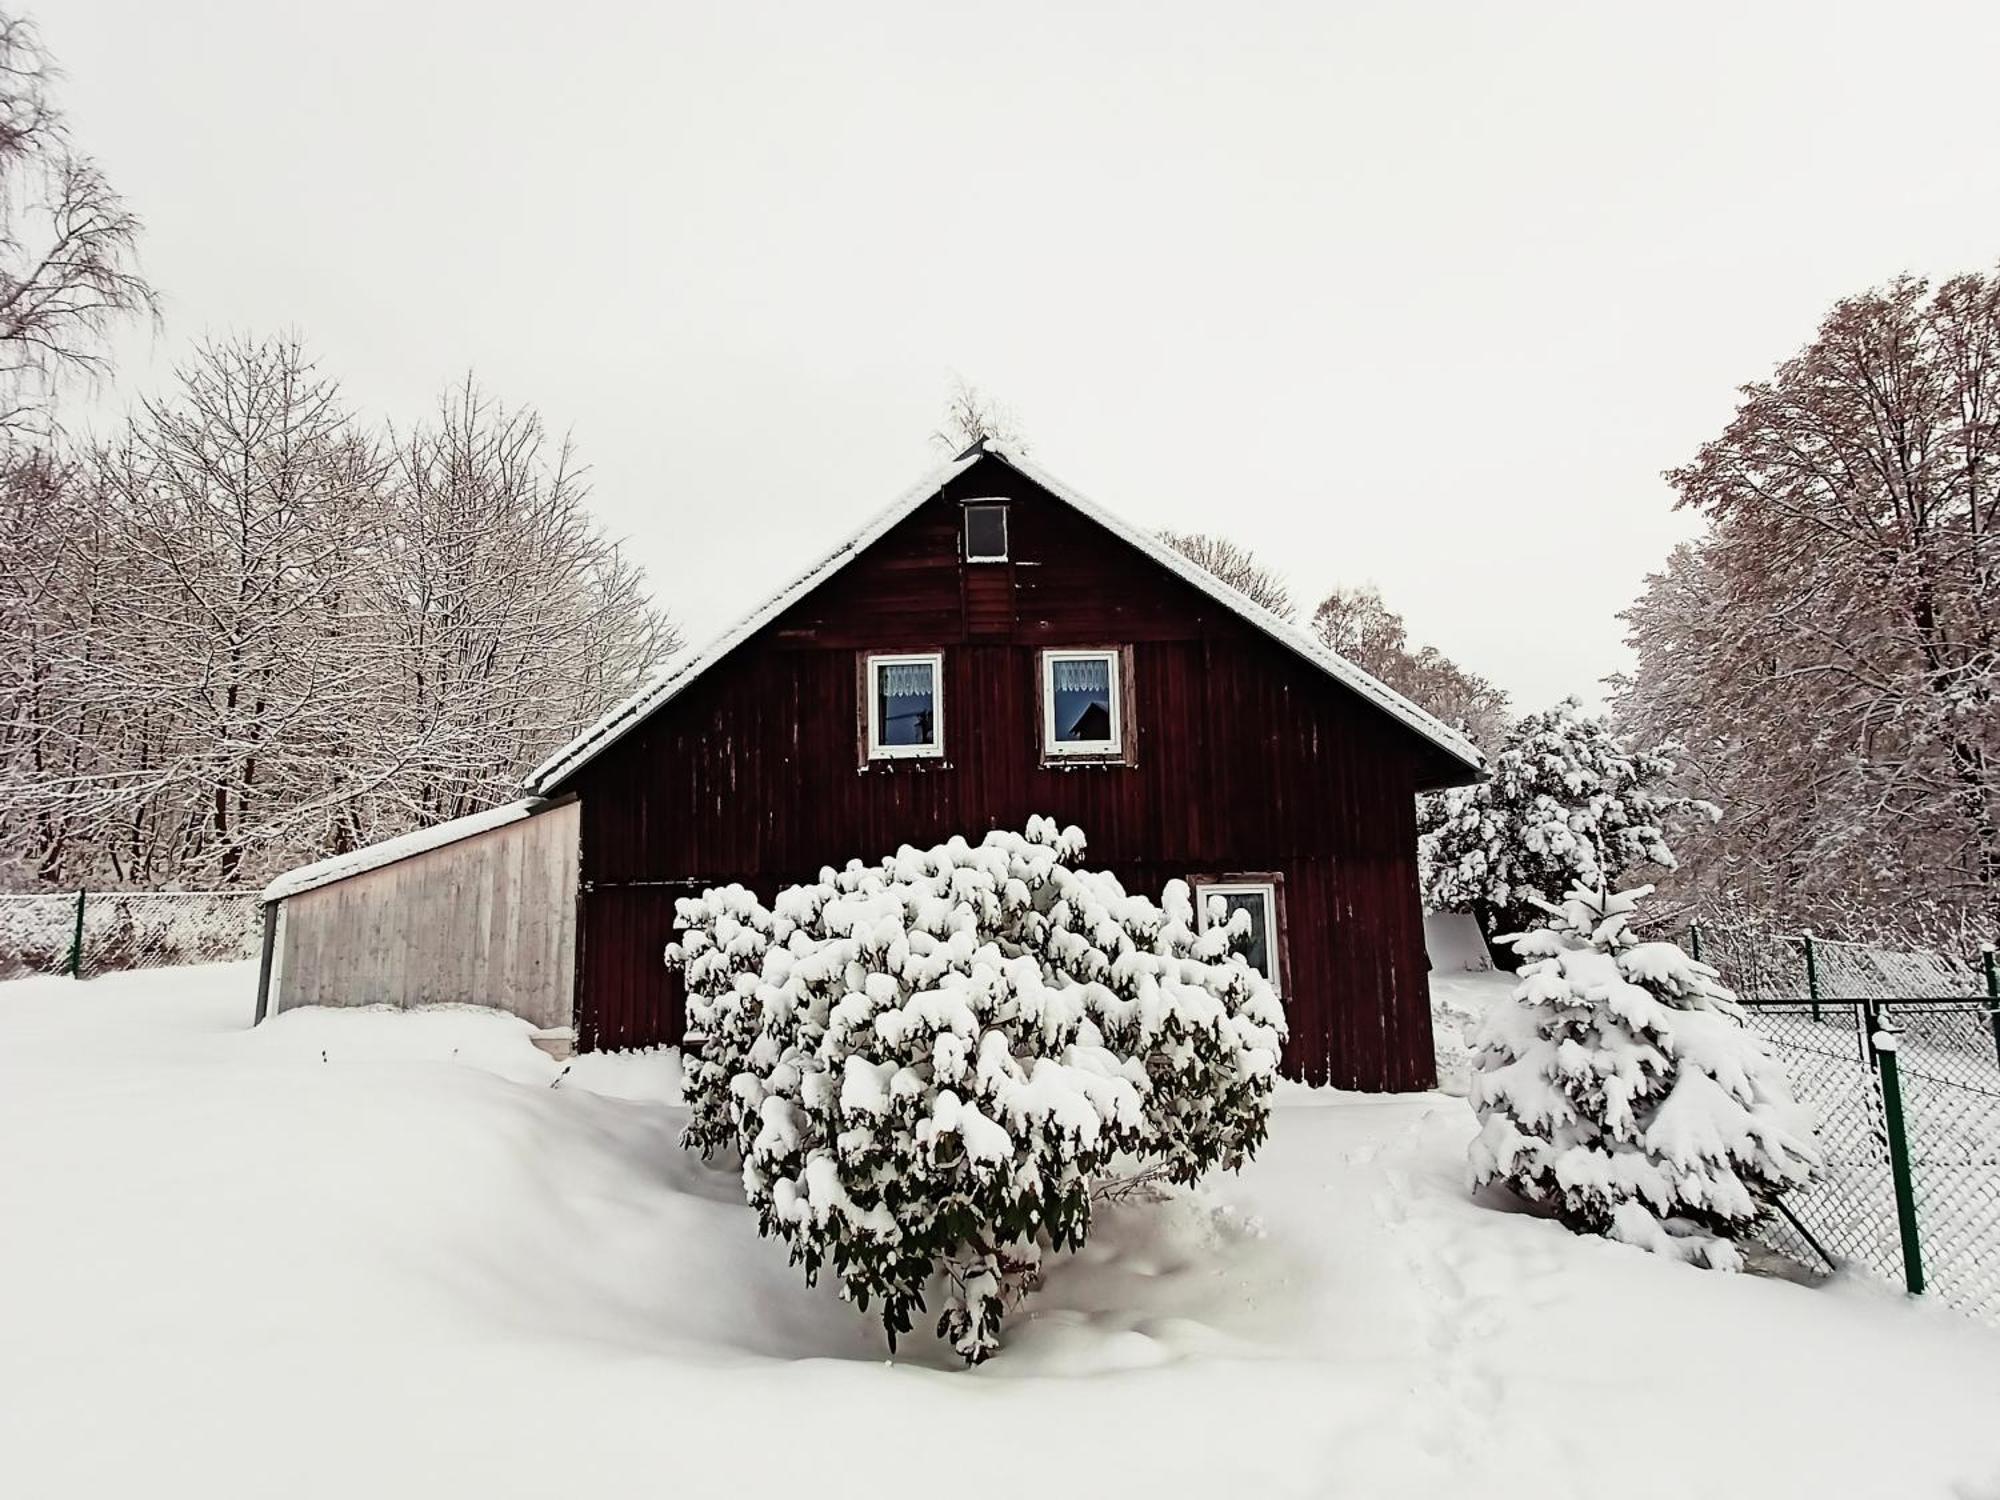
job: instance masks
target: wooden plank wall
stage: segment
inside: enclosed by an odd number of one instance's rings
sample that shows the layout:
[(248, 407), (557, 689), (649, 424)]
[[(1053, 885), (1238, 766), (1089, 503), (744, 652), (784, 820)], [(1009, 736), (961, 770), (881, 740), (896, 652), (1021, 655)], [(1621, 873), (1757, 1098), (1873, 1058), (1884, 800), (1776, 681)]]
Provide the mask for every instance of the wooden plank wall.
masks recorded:
[(571, 1025), (574, 992), (580, 811), (574, 801), (453, 844), (290, 897), (284, 902), (281, 953), (273, 1011), (305, 1005), (415, 1005), (458, 1002), (503, 1009), (542, 1027)]
[[(1051, 815), (1086, 831), (1092, 864), (1155, 896), (1168, 878), (1276, 870), (1284, 878), (1293, 982), (1286, 1070), (1307, 1080), (1378, 1089), (1429, 1088), (1434, 1078), (1415, 856), (1414, 792), (1449, 775), (1439, 752), (1216, 602), (991, 458), (971, 471), (573, 779), (582, 796), (584, 904), (579, 1021), (583, 1045), (632, 1046), (679, 1038), (680, 1001), (659, 956), (671, 933), (672, 898), (705, 885), (737, 880), (765, 894), (833, 863)], [(1042, 766), (1035, 703), (1040, 647), (1132, 646), (1137, 749), (1132, 766)], [(945, 753), (942, 762), (879, 762), (857, 771), (857, 651), (944, 651)], [(958, 497), (998, 493), (1011, 498), (1013, 564), (980, 573), (958, 563)]]

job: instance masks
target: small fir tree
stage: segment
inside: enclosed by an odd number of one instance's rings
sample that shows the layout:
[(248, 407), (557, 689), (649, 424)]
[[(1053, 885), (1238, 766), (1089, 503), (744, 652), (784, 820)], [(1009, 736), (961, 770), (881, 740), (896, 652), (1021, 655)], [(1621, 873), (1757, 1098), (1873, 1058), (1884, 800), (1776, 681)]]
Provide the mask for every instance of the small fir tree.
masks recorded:
[(1183, 1185), (1244, 1161), (1263, 1141), (1285, 1023), (1271, 986), (1241, 957), (1248, 917), (1199, 932), (1186, 885), (1171, 883), (1161, 904), (1125, 892), (1113, 877), (1078, 869), (1083, 835), (1034, 818), (1024, 834), (998, 832), (834, 871), (782, 893), (769, 911), (736, 886), (678, 904), (682, 940), (668, 954), (687, 973), (689, 1026), (700, 1059), (686, 1074), (691, 1117), (685, 1143), (707, 1155), (733, 1146), (762, 1233), (784, 1239), (810, 1283), (828, 1266), (861, 1309), (877, 1305), (891, 1340), (909, 1329), (934, 1275), (948, 1290), (938, 1330), (972, 1364), (996, 1348), (1003, 1316), (1036, 1282), (1045, 1255), (1084, 1243), (1094, 1195), (1143, 1175)]
[(1809, 1181), (1819, 1168), (1809, 1113), (1794, 1102), (1782, 1069), (1713, 971), (1668, 942), (1637, 940), (1627, 927), (1648, 886), (1612, 896), (1601, 888), (1573, 890), (1541, 929), (1509, 939), (1525, 962), (1512, 999), (1490, 1011), (1479, 1037), (1471, 1098), (1482, 1125), (1470, 1149), (1473, 1186), (1502, 1180), (1532, 1202), (1548, 1204), (1564, 1225), (1720, 1269), (1741, 1268), (1740, 1241), (1785, 1192)]

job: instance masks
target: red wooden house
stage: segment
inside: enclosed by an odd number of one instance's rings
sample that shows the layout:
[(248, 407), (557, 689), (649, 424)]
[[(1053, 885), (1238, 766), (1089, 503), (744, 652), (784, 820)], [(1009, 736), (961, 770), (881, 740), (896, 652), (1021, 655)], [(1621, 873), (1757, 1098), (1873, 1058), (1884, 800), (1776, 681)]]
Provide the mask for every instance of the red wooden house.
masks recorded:
[(529, 776), (526, 800), (289, 873), (270, 886), (258, 1014), (302, 1004), (471, 1002), (508, 1009), (589, 1050), (678, 1042), (683, 998), (663, 960), (676, 898), (735, 881), (765, 897), (832, 864), (1050, 816), (1086, 831), (1089, 863), (1152, 895), (1178, 876), (1252, 915), (1253, 959), (1277, 985), (1289, 1014), (1288, 1073), (1362, 1089), (1423, 1089), (1435, 1080), (1415, 857), (1414, 796), (1481, 775), (1479, 755), (1461, 735), (1163, 546), (1005, 449), (986, 443), (935, 472), (709, 648), (609, 713)]
[(1083, 828), (1091, 864), (1152, 895), (1177, 875), (1252, 911), (1257, 960), (1278, 985), (1289, 1013), (1288, 1073), (1365, 1089), (1423, 1089), (1434, 1082), (1424, 943), (1415, 864), (1414, 796), (1479, 777), (1478, 752), (1449, 727), (1007, 449), (988, 442), (931, 475), (711, 647), (610, 713), (528, 778), (535, 796), (580, 799), (580, 899), (574, 991), (578, 1045), (589, 1050), (677, 1041), (684, 1015), (677, 981), (661, 962), (676, 897), (737, 881), (766, 897), (828, 864), (1020, 824), (1037, 812)]

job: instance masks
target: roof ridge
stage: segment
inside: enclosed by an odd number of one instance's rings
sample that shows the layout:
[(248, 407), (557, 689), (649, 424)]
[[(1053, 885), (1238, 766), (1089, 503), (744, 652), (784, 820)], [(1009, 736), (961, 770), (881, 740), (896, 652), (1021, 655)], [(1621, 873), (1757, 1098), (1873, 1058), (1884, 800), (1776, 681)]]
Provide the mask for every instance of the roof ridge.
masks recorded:
[(996, 438), (985, 437), (923, 477), (812, 566), (679, 664), (670, 663), (654, 679), (605, 713), (527, 775), (521, 785), (530, 792), (543, 794), (616, 742), (913, 511), (986, 456), (996, 458), (1226, 607), (1476, 772), (1485, 770), (1482, 756), (1469, 740), (1415, 703), (1145, 532), (1050, 475), (1010, 445)]

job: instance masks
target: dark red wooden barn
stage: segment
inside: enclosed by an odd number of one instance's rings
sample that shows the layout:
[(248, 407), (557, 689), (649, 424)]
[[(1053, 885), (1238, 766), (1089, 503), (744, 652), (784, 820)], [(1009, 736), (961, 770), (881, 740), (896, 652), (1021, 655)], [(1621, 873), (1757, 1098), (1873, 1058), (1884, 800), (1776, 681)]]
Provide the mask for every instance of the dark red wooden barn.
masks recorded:
[(1007, 449), (987, 443), (933, 474), (709, 649), (609, 714), (531, 775), (532, 794), (580, 799), (580, 896), (574, 1014), (581, 1048), (626, 1048), (679, 1040), (683, 1014), (678, 982), (661, 961), (676, 898), (727, 881), (770, 895), (826, 866), (1050, 815), (1087, 833), (1090, 863), (1153, 895), (1177, 875), (1252, 911), (1259, 961), (1278, 983), (1291, 1022), (1286, 1071), (1302, 1079), (1364, 1089), (1423, 1089), (1435, 1082), (1415, 853), (1415, 795), (1477, 779), (1481, 761), (1463, 736)]

